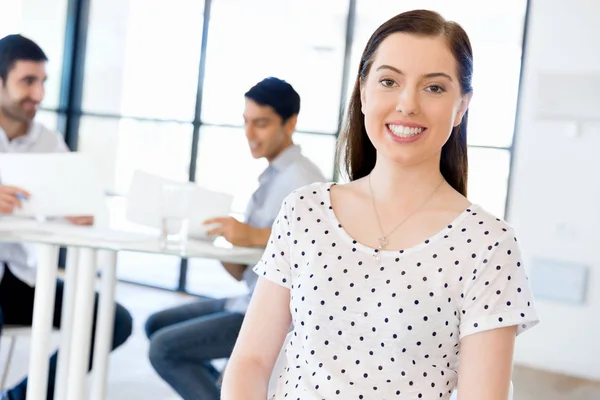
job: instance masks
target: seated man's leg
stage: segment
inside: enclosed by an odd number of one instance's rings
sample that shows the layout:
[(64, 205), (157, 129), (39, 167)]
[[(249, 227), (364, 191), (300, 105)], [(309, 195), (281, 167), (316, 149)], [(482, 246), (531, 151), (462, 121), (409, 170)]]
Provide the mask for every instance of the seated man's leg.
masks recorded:
[[(120, 304), (116, 304), (112, 349), (114, 349), (124, 343), (131, 334), (132, 328), (132, 318), (129, 312)], [(62, 304), (64, 288), (64, 282), (61, 280), (57, 280), (53, 325), (56, 328), (60, 328), (61, 320)], [(50, 359), (47, 395), (46, 400), (54, 400), (55, 381), (58, 353), (55, 352)], [(26, 378), (9, 392), (10, 400), (18, 400), (25, 399), (27, 390), (27, 378)], [(96, 292), (95, 299), (91, 342), (90, 361), (88, 371), (92, 367), (95, 333), (99, 295)], [(33, 302), (31, 307), (33, 310)]]
[(145, 324), (145, 331), (148, 338), (150, 339), (154, 333), (165, 327), (206, 315), (220, 312), (224, 310), (226, 299), (221, 299), (203, 298), (196, 301), (159, 311), (149, 316)]
[(229, 357), (237, 339), (244, 318), (243, 314), (223, 311), (166, 327), (156, 332), (151, 336), (150, 351), (150, 361), (157, 372), (179, 395), (186, 399), (218, 400), (220, 391), (217, 385), (218, 374), (210, 363), (211, 360)]
[[(0, 308), (2, 311), (2, 324), (29, 326), (32, 324), (34, 297), (34, 289), (18, 279), (14, 276), (7, 266), (4, 270), (4, 275), (0, 283)], [(6, 392), (8, 398), (12, 400), (24, 400), (26, 393), (25, 388), (20, 384)]]
[[(119, 303), (115, 303), (115, 310), (113, 330), (113, 338), (111, 348), (113, 350), (120, 346), (131, 336), (133, 324), (133, 320), (131, 315), (128, 310)], [(91, 351), (89, 370), (92, 368), (92, 363), (95, 338), (96, 325), (97, 321), (99, 295), (97, 292), (95, 296), (94, 315), (92, 330), (92, 337), (91, 341), (92, 345), (92, 353)]]

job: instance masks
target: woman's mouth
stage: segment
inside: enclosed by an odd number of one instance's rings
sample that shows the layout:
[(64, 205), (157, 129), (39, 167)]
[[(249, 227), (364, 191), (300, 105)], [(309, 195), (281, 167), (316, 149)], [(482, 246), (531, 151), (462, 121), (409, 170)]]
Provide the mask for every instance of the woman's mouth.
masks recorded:
[(401, 138), (410, 138), (416, 136), (427, 129), (423, 127), (412, 127), (394, 124), (386, 124), (386, 126), (392, 134)]

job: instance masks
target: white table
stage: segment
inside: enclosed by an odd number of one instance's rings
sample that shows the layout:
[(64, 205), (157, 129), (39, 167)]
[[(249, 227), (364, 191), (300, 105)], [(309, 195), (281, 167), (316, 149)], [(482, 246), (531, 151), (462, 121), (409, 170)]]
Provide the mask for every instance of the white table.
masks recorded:
[(253, 264), (259, 261), (264, 250), (255, 248), (217, 247), (212, 242), (189, 241), (184, 250), (167, 249), (162, 246), (157, 236), (90, 227), (79, 227), (58, 223), (39, 223), (35, 221), (4, 218), (0, 220), (0, 242), (28, 242), (37, 244), (38, 256), (36, 291), (34, 306), (27, 400), (45, 400), (49, 365), (48, 358), (52, 325), (59, 247), (68, 247), (62, 316), (60, 349), (57, 369), (55, 399), (60, 400), (81, 400), (85, 398), (85, 381), (89, 361), (94, 299), (94, 284), (97, 266), (97, 252), (102, 249), (110, 254), (102, 271), (94, 352), (93, 377), (91, 396), (92, 400), (103, 400), (105, 395), (108, 361), (112, 340), (115, 307), (116, 263), (118, 251), (129, 251), (175, 255), (187, 258), (209, 258), (232, 263)]

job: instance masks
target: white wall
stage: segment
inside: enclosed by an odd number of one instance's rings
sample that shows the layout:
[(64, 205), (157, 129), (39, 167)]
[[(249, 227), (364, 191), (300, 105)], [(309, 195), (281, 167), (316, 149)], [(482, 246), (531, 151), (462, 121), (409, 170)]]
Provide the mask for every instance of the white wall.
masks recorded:
[(579, 137), (569, 137), (568, 132), (573, 128), (569, 123), (537, 120), (535, 116), (537, 77), (544, 72), (600, 74), (600, 21), (600, 2), (593, 0), (531, 0), (531, 5), (525, 62), (520, 120), (518, 125), (509, 212), (507, 218), (517, 231), (527, 265), (531, 266), (535, 259), (551, 259), (588, 265), (590, 269), (588, 298), (585, 304), (577, 306), (542, 300), (536, 302), (542, 323), (517, 339), (516, 362), (537, 368), (600, 380), (600, 242), (600, 132), (600, 122), (585, 124)]

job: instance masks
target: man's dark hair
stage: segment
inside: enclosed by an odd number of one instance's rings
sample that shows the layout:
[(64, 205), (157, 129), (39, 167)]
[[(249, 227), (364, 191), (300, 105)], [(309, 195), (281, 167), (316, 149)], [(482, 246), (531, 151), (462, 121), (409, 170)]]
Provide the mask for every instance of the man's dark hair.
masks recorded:
[(39, 62), (48, 61), (48, 58), (41, 48), (33, 41), (19, 34), (13, 34), (0, 39), (0, 75), (5, 85), (8, 74), (17, 61), (30, 61)]
[(263, 106), (271, 106), (277, 114), (281, 117), (284, 123), (292, 116), (299, 114), (300, 108), (300, 96), (288, 82), (274, 77), (269, 77), (254, 85), (245, 95), (245, 97)]

